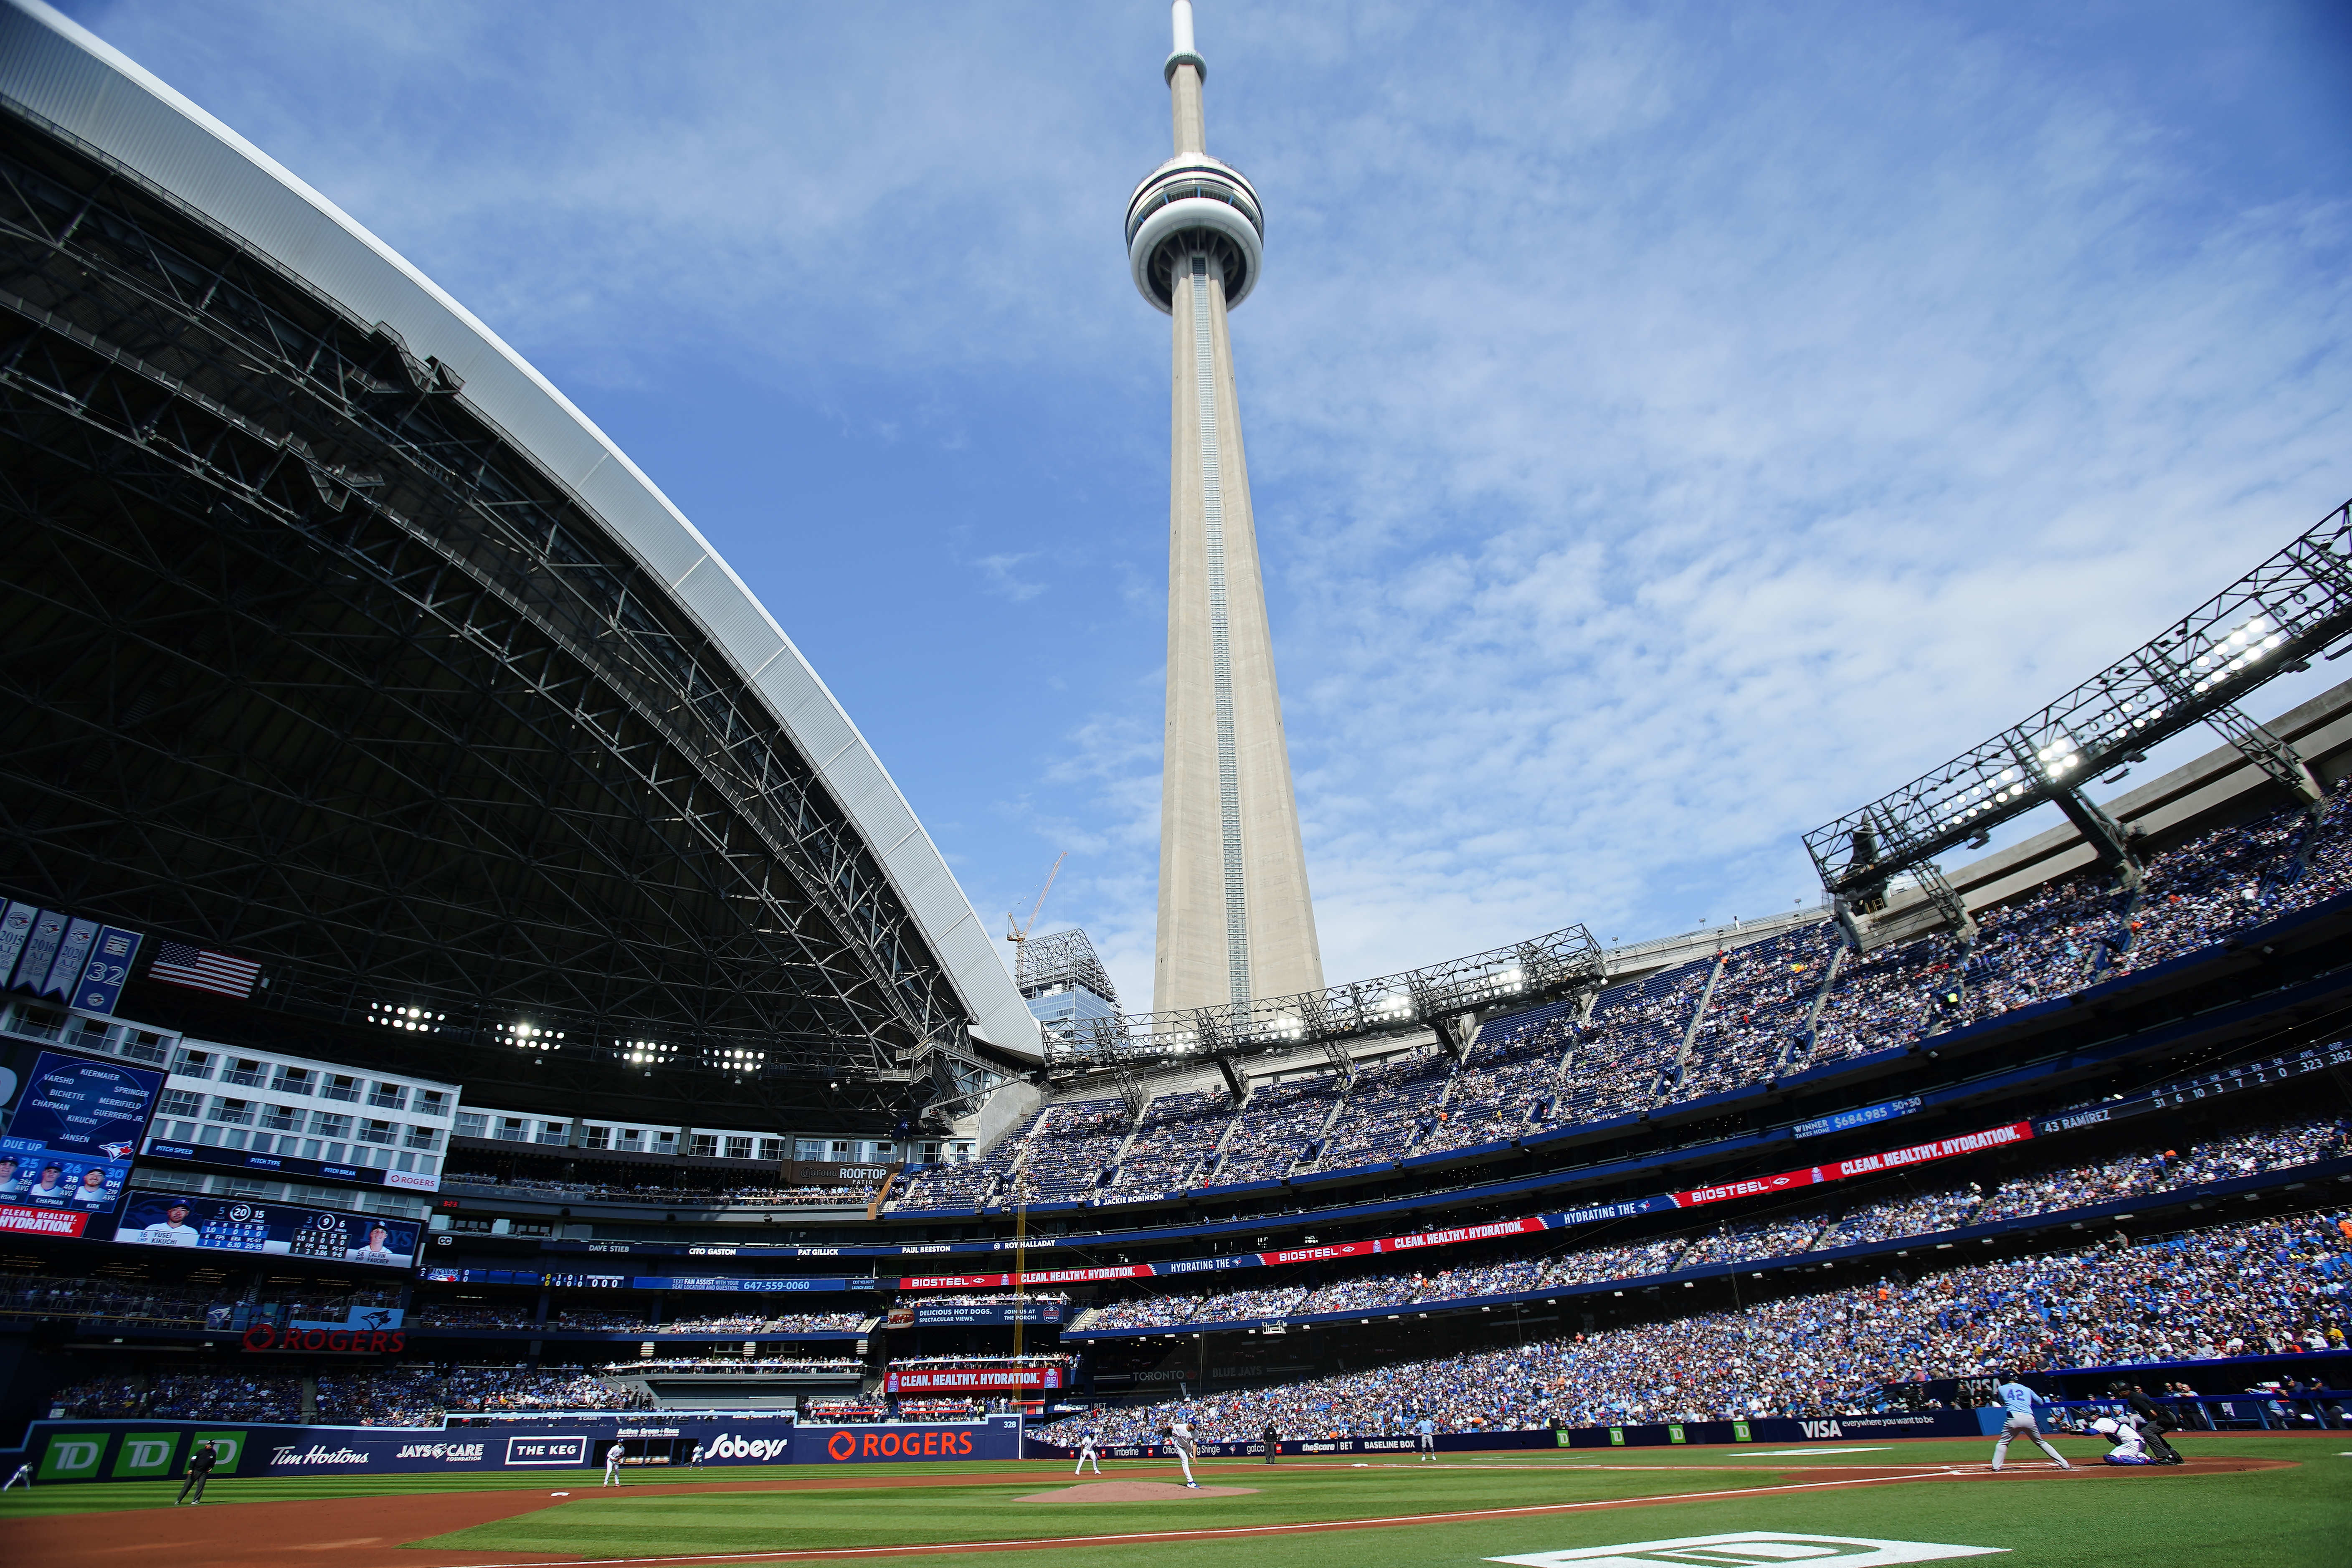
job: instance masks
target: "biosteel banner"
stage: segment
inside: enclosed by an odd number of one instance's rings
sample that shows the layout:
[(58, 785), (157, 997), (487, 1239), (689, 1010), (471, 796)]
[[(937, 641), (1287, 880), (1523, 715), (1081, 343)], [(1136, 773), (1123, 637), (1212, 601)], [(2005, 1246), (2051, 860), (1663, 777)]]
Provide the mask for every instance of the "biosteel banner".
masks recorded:
[(971, 1369), (892, 1369), (885, 1374), (887, 1393), (953, 1392), (1061, 1388), (1064, 1384), (1064, 1368), (1057, 1366)]
[[(1653, 1194), (1572, 1210), (1391, 1237), (1140, 1265), (1030, 1271), (1018, 1277), (1029, 1285), (1148, 1278), (1382, 1255), (1603, 1222), (1649, 1213), (1699, 1206), (1734, 1199), (1775, 1195), (1818, 1184), (1874, 1175), (2026, 1141), (2035, 1136), (2035, 1123), (2021, 1121), (1929, 1142), (1697, 1189)], [(897, 1284), (904, 1291), (1002, 1289), (1014, 1282), (1011, 1273), (904, 1277)]]
[(1990, 1129), (1900, 1149), (1672, 1194), (1677, 1206), (1689, 1207), (1738, 1198), (1775, 1194), (1807, 1186), (1877, 1174), (2025, 1141), (2034, 1137), (2033, 1123), (2021, 1121)]

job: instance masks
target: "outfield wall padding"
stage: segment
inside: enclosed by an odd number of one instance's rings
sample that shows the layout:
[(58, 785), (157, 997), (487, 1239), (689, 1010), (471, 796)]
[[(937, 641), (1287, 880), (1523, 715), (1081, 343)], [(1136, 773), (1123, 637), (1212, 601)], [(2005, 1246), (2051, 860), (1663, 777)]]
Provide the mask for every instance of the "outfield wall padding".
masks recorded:
[(677, 1474), (689, 1445), (701, 1444), (707, 1467), (787, 1464), (834, 1465), (908, 1460), (1003, 1460), (1020, 1457), (1020, 1418), (1003, 1415), (976, 1421), (803, 1426), (779, 1414), (668, 1415), (641, 1411), (568, 1419), (405, 1428), (142, 1419), (35, 1421), (21, 1449), (0, 1452), (0, 1473), (31, 1459), (37, 1484), (178, 1478), (197, 1444), (209, 1437), (221, 1454), (216, 1478), (326, 1474), (509, 1473), (602, 1468), (604, 1452), (616, 1439), (633, 1453), (624, 1470), (629, 1479)]
[[(1827, 1417), (1817, 1419), (1768, 1418), (1552, 1429), (1548, 1428), (1436, 1435), (1433, 1445), (1440, 1453), (1523, 1449), (1633, 1447), (1747, 1443), (1800, 1443), (1868, 1438), (1979, 1436), (1990, 1429), (1982, 1423), (1985, 1413), (1970, 1409), (1883, 1415)], [(1411, 1452), (1418, 1447), (1411, 1435), (1361, 1435), (1349, 1436), (1281, 1440), (1278, 1454), (1306, 1458)], [(1264, 1441), (1200, 1443), (1199, 1454), (1211, 1458), (1264, 1457)], [(1107, 1458), (1169, 1458), (1174, 1454), (1165, 1444), (1106, 1446), (1098, 1451)], [(1030, 1437), (1024, 1442), (1025, 1457), (1074, 1460), (1076, 1449)]]

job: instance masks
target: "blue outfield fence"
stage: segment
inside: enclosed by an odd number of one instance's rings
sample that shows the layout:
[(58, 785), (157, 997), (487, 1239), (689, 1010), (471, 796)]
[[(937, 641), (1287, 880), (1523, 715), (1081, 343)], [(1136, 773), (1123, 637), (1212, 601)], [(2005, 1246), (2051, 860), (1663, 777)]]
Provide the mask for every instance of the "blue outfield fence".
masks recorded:
[[(1440, 1453), (1565, 1448), (1636, 1447), (1747, 1443), (1800, 1443), (1873, 1437), (1974, 1437), (1998, 1429), (2000, 1413), (1969, 1409), (1809, 1419), (1781, 1417), (1552, 1429), (1547, 1428), (1437, 1435), (1433, 1444)], [(1415, 1450), (1418, 1439), (1409, 1435), (1362, 1435), (1348, 1436), (1280, 1440), (1278, 1455), (1309, 1458), (1402, 1453)], [(1200, 1454), (1209, 1458), (1264, 1457), (1264, 1441), (1200, 1443)], [(1098, 1451), (1106, 1458), (1171, 1458), (1174, 1451), (1165, 1445), (1108, 1445)], [(1024, 1457), (1075, 1460), (1076, 1449), (1031, 1437), (1024, 1440)]]
[(187, 1456), (210, 1439), (220, 1456), (215, 1478), (333, 1474), (506, 1473), (600, 1468), (612, 1443), (623, 1444), (628, 1475), (685, 1467), (694, 1445), (701, 1445), (706, 1466), (800, 1464), (822, 1466), (909, 1460), (1005, 1460), (1021, 1454), (1020, 1417), (1009, 1415), (961, 1422), (801, 1426), (782, 1412), (669, 1416), (660, 1412), (626, 1413), (412, 1428), (142, 1419), (35, 1421), (21, 1448), (0, 1452), (0, 1470), (33, 1461), (36, 1484), (165, 1479), (184, 1474)]

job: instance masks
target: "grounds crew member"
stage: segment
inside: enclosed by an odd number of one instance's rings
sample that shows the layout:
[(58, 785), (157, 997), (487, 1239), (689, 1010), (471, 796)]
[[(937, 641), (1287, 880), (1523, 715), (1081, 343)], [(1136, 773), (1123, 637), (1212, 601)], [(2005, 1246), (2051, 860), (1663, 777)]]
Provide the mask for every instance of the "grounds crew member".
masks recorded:
[(1277, 1458), (1280, 1437), (1278, 1426), (1270, 1419), (1262, 1434), (1265, 1450), (1265, 1463), (1269, 1466), (1276, 1464)]
[(608, 1449), (605, 1456), (604, 1477), (599, 1486), (620, 1486), (619, 1468), (624, 1451), (622, 1443), (615, 1441)]
[(2059, 1468), (2072, 1469), (2072, 1466), (2042, 1437), (2036, 1424), (2033, 1406), (2045, 1402), (2032, 1389), (2013, 1380), (2000, 1384), (1995, 1392), (2008, 1414), (1994, 1450), (1990, 1468), (1997, 1472), (2003, 1468), (2006, 1455), (2012, 1438), (2022, 1436), (2031, 1438)]
[(1076, 1465), (1074, 1468), (1074, 1475), (1081, 1474), (1088, 1464), (1092, 1462), (1096, 1475), (1101, 1476), (1097, 1435), (1089, 1429), (1081, 1435)]
[[(201, 1504), (208, 1478), (219, 1460), (215, 1444), (208, 1440), (199, 1446), (187, 1461), (185, 1480), (175, 1503), (188, 1502), (193, 1506)], [(194, 1495), (192, 1500), (188, 1496), (192, 1488)]]

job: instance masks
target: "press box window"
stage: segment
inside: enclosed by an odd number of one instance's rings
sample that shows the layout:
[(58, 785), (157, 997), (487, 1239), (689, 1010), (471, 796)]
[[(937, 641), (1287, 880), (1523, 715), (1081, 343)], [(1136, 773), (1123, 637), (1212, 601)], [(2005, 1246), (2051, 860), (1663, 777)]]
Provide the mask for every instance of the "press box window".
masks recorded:
[(714, 1157), (718, 1154), (719, 1140), (715, 1134), (697, 1134), (691, 1139), (690, 1152), (694, 1157)]
[(480, 1139), (486, 1136), (487, 1117), (484, 1113), (461, 1111), (457, 1114), (455, 1124), (455, 1135)]

